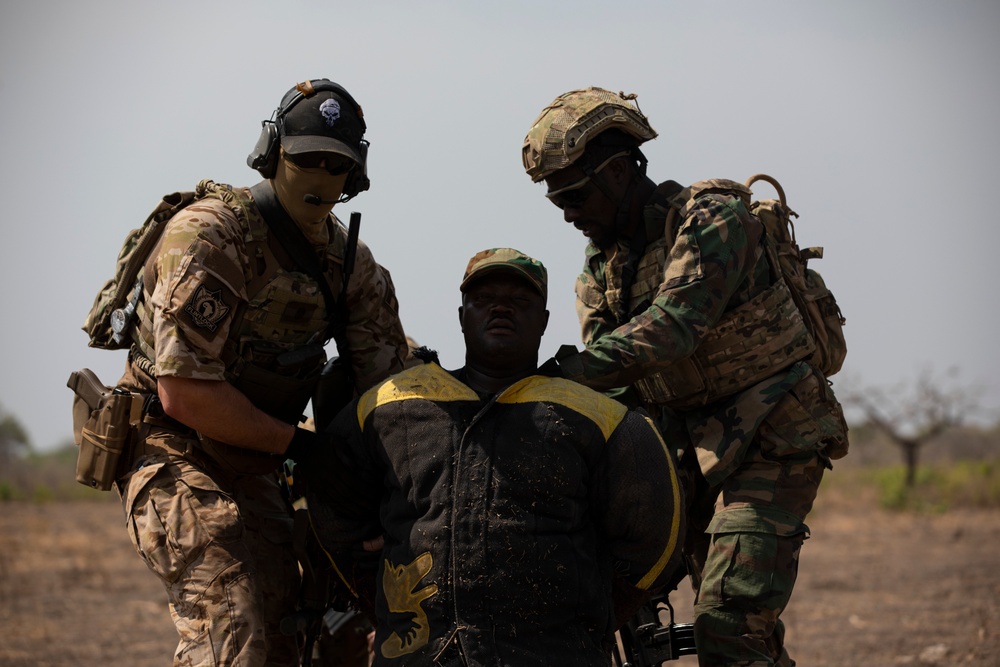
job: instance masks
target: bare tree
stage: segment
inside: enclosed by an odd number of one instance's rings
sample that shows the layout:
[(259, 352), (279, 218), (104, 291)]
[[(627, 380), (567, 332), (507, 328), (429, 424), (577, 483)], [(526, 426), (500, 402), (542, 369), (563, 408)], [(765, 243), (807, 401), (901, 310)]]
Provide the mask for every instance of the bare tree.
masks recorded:
[(957, 369), (952, 368), (942, 377), (929, 369), (922, 371), (914, 383), (902, 383), (890, 389), (872, 387), (847, 391), (842, 397), (845, 404), (860, 409), (869, 422), (890, 438), (901, 449), (906, 471), (906, 486), (914, 485), (921, 447), (946, 430), (961, 425), (970, 415), (978, 410), (975, 389), (957, 382)]

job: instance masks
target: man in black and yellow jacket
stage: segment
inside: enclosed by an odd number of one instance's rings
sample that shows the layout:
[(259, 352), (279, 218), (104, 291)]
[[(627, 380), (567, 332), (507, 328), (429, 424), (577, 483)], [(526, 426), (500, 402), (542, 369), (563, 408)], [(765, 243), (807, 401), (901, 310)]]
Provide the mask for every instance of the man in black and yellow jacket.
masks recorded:
[[(339, 415), (330, 433), (316, 437), (333, 439), (330, 447), (309, 447), (299, 466), (306, 481), (311, 519), (321, 543), (360, 598), (375, 599), (374, 665), (608, 665), (612, 635), (651, 593), (664, 584), (678, 565), (684, 524), (679, 487), (671, 454), (649, 418), (579, 384), (546, 374), (537, 364), (539, 344), (548, 320), (546, 271), (541, 263), (510, 248), (481, 251), (470, 260), (463, 281), (459, 316), (466, 343), (466, 366), (449, 372), (434, 363), (410, 368), (369, 390)], [(362, 542), (379, 554), (378, 573), (367, 585), (351, 577)]]

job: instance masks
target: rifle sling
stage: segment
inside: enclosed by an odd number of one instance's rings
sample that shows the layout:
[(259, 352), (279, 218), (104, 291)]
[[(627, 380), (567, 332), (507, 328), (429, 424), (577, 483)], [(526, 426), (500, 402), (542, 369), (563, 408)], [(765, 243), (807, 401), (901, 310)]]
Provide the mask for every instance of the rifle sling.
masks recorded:
[[(346, 335), (346, 293), (349, 276), (346, 265), (342, 281), (341, 299), (336, 299), (333, 294), (315, 251), (300, 229), (290, 217), (278, 200), (268, 181), (262, 181), (250, 188), (251, 194), (271, 232), (298, 267), (317, 282), (323, 294), (329, 319), (327, 333), (336, 340), (339, 356), (346, 358), (347, 350)], [(357, 233), (348, 239), (348, 245), (357, 244)], [(352, 256), (354, 248), (345, 248), (345, 256)]]

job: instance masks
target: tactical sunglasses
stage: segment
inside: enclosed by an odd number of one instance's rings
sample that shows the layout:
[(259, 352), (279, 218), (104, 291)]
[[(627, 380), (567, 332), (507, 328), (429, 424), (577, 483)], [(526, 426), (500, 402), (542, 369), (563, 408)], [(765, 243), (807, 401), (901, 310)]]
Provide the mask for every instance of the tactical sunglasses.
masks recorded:
[(312, 152), (293, 155), (285, 154), (286, 158), (297, 166), (304, 169), (315, 169), (322, 168), (332, 175), (341, 175), (349, 172), (354, 165), (353, 161), (345, 157), (323, 152)]
[(622, 151), (609, 157), (590, 173), (583, 178), (559, 189), (547, 192), (545, 196), (560, 209), (568, 207), (580, 207), (591, 195), (594, 188), (588, 187), (593, 176), (598, 174), (615, 159), (628, 155), (630, 151)]

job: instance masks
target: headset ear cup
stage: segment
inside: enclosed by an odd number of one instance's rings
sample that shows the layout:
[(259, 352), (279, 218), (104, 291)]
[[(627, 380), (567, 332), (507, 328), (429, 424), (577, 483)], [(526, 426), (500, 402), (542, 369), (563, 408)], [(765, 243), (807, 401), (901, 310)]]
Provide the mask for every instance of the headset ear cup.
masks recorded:
[(254, 149), (247, 158), (247, 164), (267, 179), (273, 178), (276, 173), (279, 153), (281, 129), (286, 115), (304, 98), (323, 91), (332, 92), (343, 98), (359, 117), (362, 136), (358, 147), (358, 151), (361, 161), (349, 174), (346, 180), (341, 201), (345, 201), (370, 187), (366, 166), (368, 143), (362, 135), (367, 129), (360, 107), (351, 95), (339, 85), (327, 79), (318, 79), (309, 81), (312, 91), (306, 94), (304, 84), (300, 84), (286, 93), (271, 119), (262, 122), (262, 131)]
[(274, 177), (277, 165), (279, 141), (277, 124), (269, 121), (264, 121), (257, 143), (247, 159), (247, 165), (256, 170), (265, 178), (269, 179)]
[(343, 192), (344, 200), (352, 198), (361, 192), (369, 190), (370, 185), (370, 181), (367, 175), (367, 163), (368, 141), (362, 140), (359, 145), (359, 153), (362, 159), (361, 163), (353, 168), (346, 179)]

